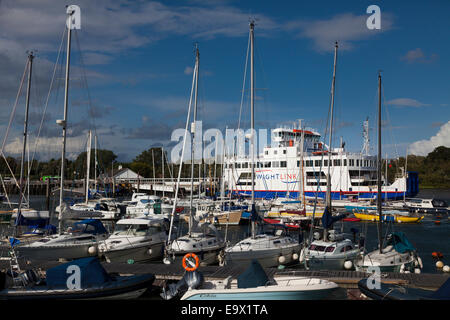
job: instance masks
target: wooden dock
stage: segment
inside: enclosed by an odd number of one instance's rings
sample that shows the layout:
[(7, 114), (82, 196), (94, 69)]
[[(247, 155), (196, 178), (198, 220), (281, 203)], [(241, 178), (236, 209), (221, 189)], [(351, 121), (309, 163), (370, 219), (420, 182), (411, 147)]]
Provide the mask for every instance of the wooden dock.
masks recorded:
[[(150, 273), (154, 274), (159, 283), (172, 280), (177, 280), (181, 279), (185, 272), (181, 265), (175, 264), (166, 265), (162, 263), (147, 263), (135, 264), (111, 263), (101, 262), (108, 273), (114, 273), (126, 275), (133, 274), (141, 274)], [(363, 272), (349, 271), (312, 271), (296, 268), (287, 268), (283, 269), (271, 268), (266, 268), (265, 271), (269, 277), (275, 277), (285, 275), (311, 277), (325, 279), (334, 282), (344, 289), (358, 289), (358, 281), (369, 276), (369, 274)], [(448, 279), (450, 275), (445, 273), (429, 274), (424, 273), (418, 274), (408, 273), (381, 273), (381, 282), (431, 290), (436, 290)], [(200, 266), (198, 270), (203, 273), (204, 277), (209, 280), (216, 279), (223, 279), (229, 276), (235, 278), (245, 270), (246, 266)], [(37, 268), (46, 270), (62, 263), (55, 261), (34, 261), (28, 264), (21, 263), (22, 269)], [(0, 269), (4, 270), (9, 268), (9, 261), (3, 260), (0, 263)]]

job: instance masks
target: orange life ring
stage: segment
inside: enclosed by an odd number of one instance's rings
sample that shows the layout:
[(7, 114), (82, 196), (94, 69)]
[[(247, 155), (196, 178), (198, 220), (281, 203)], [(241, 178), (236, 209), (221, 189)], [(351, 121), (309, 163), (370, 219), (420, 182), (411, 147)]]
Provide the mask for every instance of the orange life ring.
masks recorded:
[[(183, 257), (182, 262), (183, 268), (187, 271), (193, 271), (197, 269), (199, 265), (199, 259), (197, 255), (193, 253), (188, 253)], [(191, 267), (188, 267), (186, 263), (186, 259), (190, 257), (193, 257), (195, 260), (195, 266)]]

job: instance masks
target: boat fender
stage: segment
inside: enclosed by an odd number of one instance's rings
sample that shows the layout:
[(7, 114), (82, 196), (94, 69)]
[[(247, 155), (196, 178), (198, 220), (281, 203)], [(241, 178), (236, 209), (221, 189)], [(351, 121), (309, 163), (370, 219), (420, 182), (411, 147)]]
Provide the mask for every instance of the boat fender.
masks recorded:
[(405, 270), (405, 266), (403, 263), (400, 268), (400, 273), (406, 273)]
[(447, 265), (446, 264), (443, 268), (443, 272), (448, 273), (450, 272), (450, 267)]
[(350, 270), (353, 266), (353, 265), (352, 261), (348, 260), (347, 259), (344, 263), (344, 267), (346, 270)]
[(421, 270), (419, 268), (415, 268), (414, 271), (414, 273), (419, 274), (421, 273)]
[(437, 263), (436, 261), (436, 267), (439, 268), (439, 269), (444, 267), (444, 263), (442, 261), (438, 261)]
[(305, 255), (304, 250), (303, 248), (300, 253), (299, 261), (300, 263), (304, 263), (305, 259)]
[(97, 252), (97, 248), (94, 246), (90, 246), (88, 249), (88, 253), (91, 255), (95, 255)]
[(293, 253), (292, 257), (292, 261), (293, 260), (295, 261), (299, 259), (299, 255), (297, 253)]
[(423, 269), (423, 265), (422, 260), (420, 257), (417, 257), (417, 259), (420, 269)]
[(151, 247), (150, 249), (148, 249), (147, 253), (149, 253), (147, 254), (151, 256), (152, 254), (153, 253)]
[(404, 271), (405, 274), (409, 274), (410, 272), (411, 271), (408, 270)]
[(217, 255), (218, 261), (220, 266), (224, 266), (225, 262), (225, 255), (224, 250), (221, 250), (218, 255), (218, 257)]
[(282, 255), (280, 257), (279, 255), (278, 261), (280, 264), (284, 264), (286, 262), (286, 258)]

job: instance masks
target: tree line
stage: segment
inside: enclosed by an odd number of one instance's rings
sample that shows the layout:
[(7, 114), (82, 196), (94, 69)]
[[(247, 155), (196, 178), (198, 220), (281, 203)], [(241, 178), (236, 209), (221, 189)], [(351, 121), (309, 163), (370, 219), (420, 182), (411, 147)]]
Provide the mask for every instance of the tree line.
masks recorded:
[[(399, 174), (401, 174), (406, 162), (407, 171), (415, 171), (419, 173), (419, 188), (437, 188), (450, 189), (450, 148), (439, 146), (426, 156), (408, 155), (407, 159), (403, 157), (388, 160), (388, 179), (391, 184)], [(161, 147), (154, 147), (144, 151), (129, 162), (116, 162), (117, 156), (113, 151), (101, 149), (97, 151), (97, 178), (101, 175), (111, 176), (112, 172), (116, 173), (120, 167), (128, 168), (146, 178), (162, 178), (164, 169), (164, 178), (178, 178), (179, 165), (169, 163), (166, 150), (164, 153), (164, 167)], [(35, 160), (31, 163), (30, 180), (38, 180), (45, 176), (60, 176), (61, 159), (51, 159), (43, 162)], [(65, 167), (65, 179), (85, 179), (87, 169), (87, 151), (79, 154), (77, 158), (73, 161), (66, 159)], [(0, 158), (0, 173), (3, 178), (11, 176), (11, 170), (18, 180), (21, 168), (20, 160), (12, 157)], [(214, 170), (217, 177), (221, 176), (221, 165), (207, 164), (194, 164), (194, 177), (214, 177)], [(183, 164), (181, 178), (187, 178), (191, 177), (191, 164)], [(93, 150), (91, 150), (90, 178), (94, 178), (95, 159)], [(387, 162), (383, 161), (382, 171), (384, 176)], [(27, 172), (28, 164), (26, 161), (25, 166), (25, 172)]]
[[(95, 150), (91, 149), (90, 168), (90, 173), (89, 175), (92, 180), (95, 176), (95, 167), (97, 178), (108, 177), (117, 173), (121, 167), (123, 169), (128, 168), (146, 178), (172, 178), (178, 178), (179, 165), (169, 163), (166, 150), (164, 153), (164, 166), (163, 163), (163, 149), (160, 147), (154, 147), (144, 151), (133, 159), (131, 162), (121, 162), (117, 161), (117, 156), (112, 150), (97, 149), (97, 167), (95, 164)], [(51, 159), (48, 161), (43, 161), (33, 160), (30, 164), (30, 180), (40, 180), (45, 176), (59, 177), (61, 173), (61, 159)], [(85, 179), (87, 171), (87, 150), (79, 154), (75, 160), (65, 159), (65, 179)], [(3, 179), (7, 179), (14, 174), (15, 178), (19, 180), (21, 164), (20, 158), (7, 157), (5, 162), (5, 158), (0, 158), (0, 173)], [(194, 177), (198, 177), (200, 172), (200, 176), (205, 177), (214, 176), (214, 170), (216, 170), (216, 176), (221, 175), (221, 167), (218, 163), (214, 168), (214, 164), (204, 165), (194, 164)], [(189, 163), (184, 163), (182, 167), (181, 178), (189, 178), (191, 175), (191, 167)], [(24, 172), (26, 177), (28, 171), (29, 163), (25, 162)]]

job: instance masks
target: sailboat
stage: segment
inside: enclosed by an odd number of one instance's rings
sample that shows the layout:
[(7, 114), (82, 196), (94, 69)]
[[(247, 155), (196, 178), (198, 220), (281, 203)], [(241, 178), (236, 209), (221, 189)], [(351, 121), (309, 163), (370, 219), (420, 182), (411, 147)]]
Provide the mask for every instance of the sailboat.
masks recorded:
[[(48, 259), (60, 259), (58, 258), (69, 259), (88, 257), (97, 254), (98, 241), (107, 238), (108, 234), (102, 223), (98, 220), (92, 219), (87, 219), (80, 222), (81, 230), (75, 229), (70, 230), (70, 227), (64, 232), (62, 223), (64, 219), (63, 210), (60, 209), (58, 219), (58, 235), (44, 237), (37, 241), (21, 246), (20, 251), (26, 257), (32, 257), (41, 258), (45, 256)], [(76, 19), (80, 16), (73, 13), (80, 9), (76, 6), (68, 6), (66, 11), (67, 15), (67, 48), (64, 105), (64, 120), (57, 120), (57, 124), (61, 125), (63, 129), (63, 137), (61, 162), (60, 197), (59, 208), (63, 208), (64, 204), (63, 200), (64, 184), (66, 140), (69, 78), (70, 62), (71, 34), (76, 25)], [(80, 249), (73, 252), (74, 246)]]
[(334, 93), (336, 73), (337, 55), (338, 44), (336, 41), (335, 45), (333, 78), (331, 92), (330, 120), (329, 133), (329, 146), (327, 167), (328, 171), (327, 178), (326, 207), (322, 216), (323, 238), (321, 240), (318, 232), (314, 233), (315, 238), (307, 247), (302, 250), (301, 257), (304, 261), (307, 269), (339, 270), (351, 268), (355, 259), (359, 256), (360, 252), (359, 248), (353, 244), (351, 240), (345, 238), (345, 235), (337, 230), (330, 230), (334, 223), (346, 217), (346, 214), (333, 217), (332, 212), (331, 186), (330, 169), (332, 149), (333, 118), (334, 100)]
[[(170, 243), (166, 248), (164, 263), (171, 263), (171, 261), (180, 261), (188, 253), (193, 253), (199, 256), (201, 265), (215, 264), (219, 262), (218, 258), (219, 252), (225, 248), (225, 242), (220, 235), (214, 225), (206, 222), (200, 223), (194, 219), (193, 194), (194, 160), (194, 143), (191, 144), (191, 188), (189, 210), (188, 234), (179, 237), (172, 241), (170, 237), (171, 233), (169, 231), (169, 239)], [(196, 122), (197, 110), (198, 81), (199, 63), (199, 50), (197, 45), (195, 52), (196, 54), (195, 65), (193, 75), (193, 84), (191, 90), (191, 97), (190, 97), (187, 126), (189, 121), (193, 90), (195, 86), (193, 121), (191, 128), (191, 141), (195, 141)], [(172, 216), (171, 227), (173, 222), (177, 198), (176, 192)], [(182, 158), (184, 154), (185, 145), (183, 145)], [(179, 179), (181, 172), (181, 162), (180, 166)], [(177, 192), (179, 184), (177, 182)]]
[(355, 262), (355, 267), (357, 271), (364, 271), (373, 270), (373, 268), (378, 268), (380, 272), (419, 272), (422, 266), (422, 262), (415, 249), (402, 232), (394, 232), (388, 235), (385, 245), (383, 245), (382, 230), (383, 221), (382, 202), (382, 192), (381, 185), (382, 181), (381, 174), (381, 116), (381, 75), (379, 72), (378, 77), (378, 155), (377, 162), (378, 166), (377, 179), (378, 194), (377, 198), (378, 226), (378, 249), (368, 253), (363, 253)]
[[(47, 211), (37, 210), (29, 207), (29, 198), (24, 208), (23, 206), (25, 189), (24, 175), (25, 165), (25, 155), (27, 148), (28, 126), (29, 105), (31, 90), (32, 69), (34, 56), (32, 51), (28, 55), (27, 68), (28, 66), (28, 77), (26, 97), (25, 118), (24, 122), (23, 143), (23, 147), (21, 157), (21, 162), (19, 184), (19, 197), (18, 208), (13, 209), (11, 219), (15, 220), (14, 221), (16, 237), (18, 234), (18, 227), (21, 225), (37, 225), (42, 227), (49, 223), (49, 212)], [(29, 176), (29, 169), (28, 174)]]
[(282, 264), (288, 264), (297, 259), (300, 248), (298, 241), (286, 235), (283, 229), (279, 229), (272, 233), (262, 233), (256, 234), (256, 221), (260, 219), (255, 206), (255, 197), (254, 186), (255, 182), (254, 139), (254, 45), (254, 21), (250, 21), (250, 26), (250, 74), (250, 91), (251, 97), (250, 101), (251, 111), (251, 129), (252, 135), (250, 139), (251, 165), (251, 183), (252, 187), (251, 200), (251, 237), (244, 239), (225, 249), (225, 264), (249, 264), (253, 259), (257, 259), (260, 264), (264, 267), (273, 267)]

